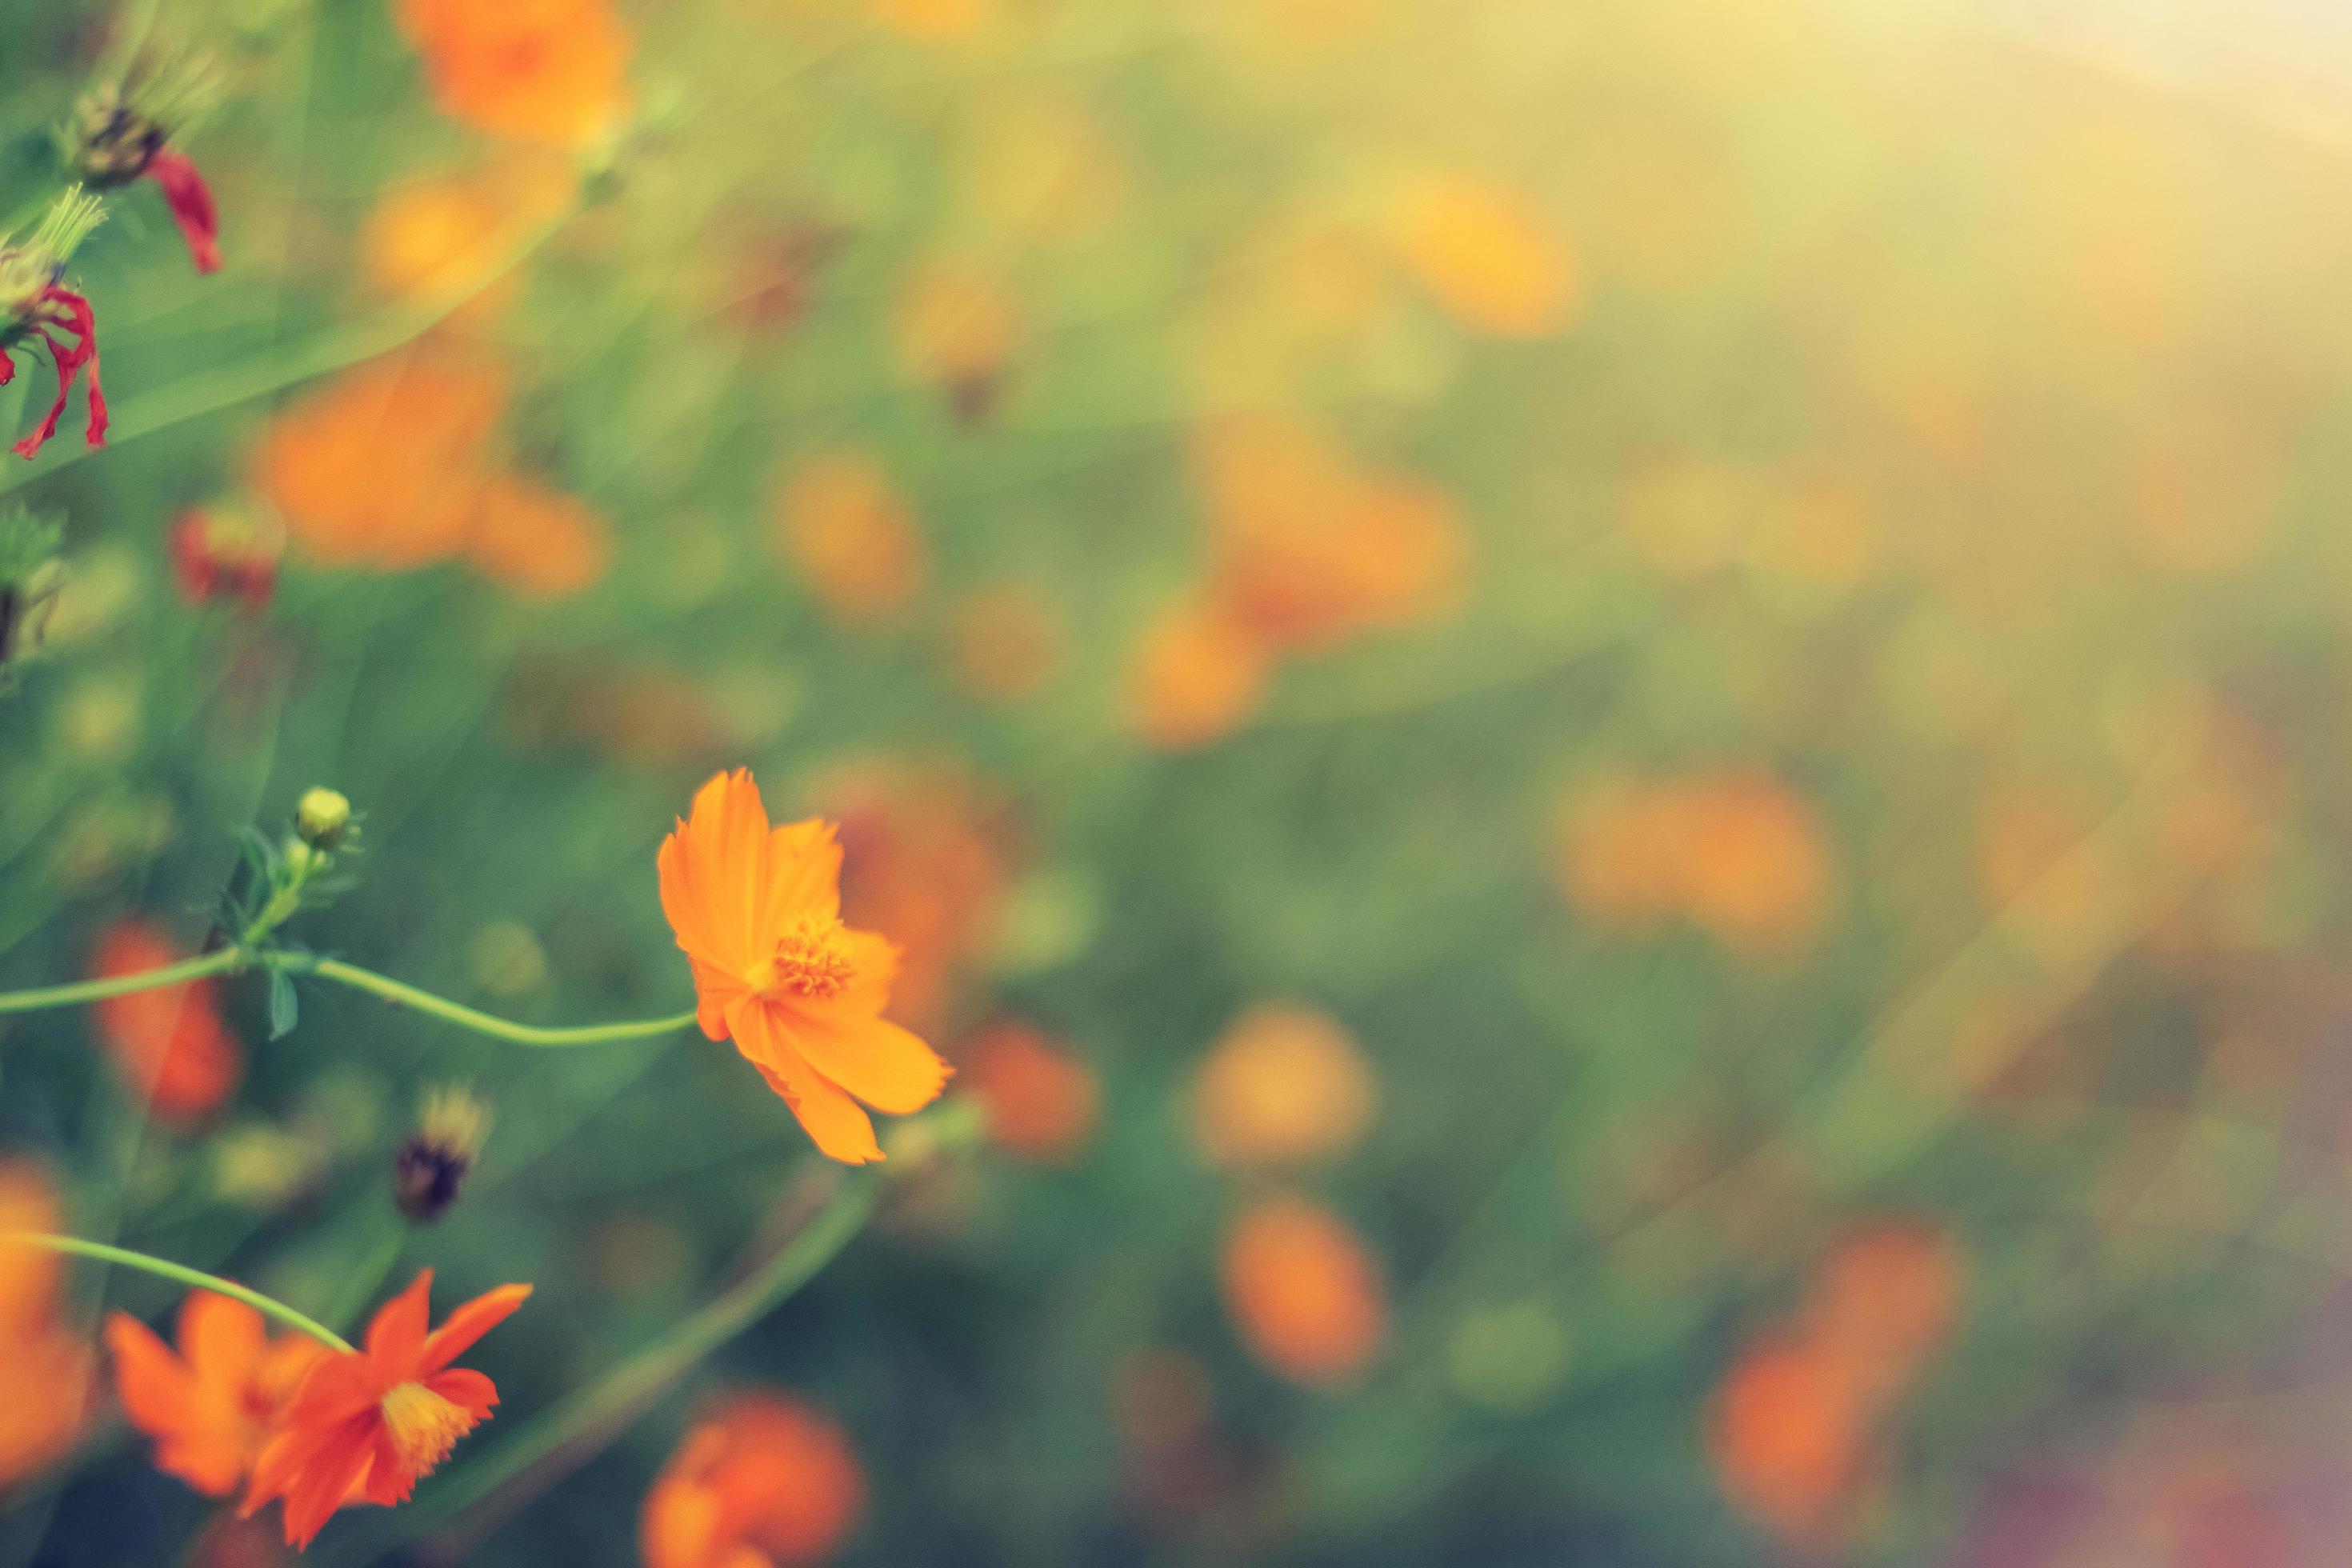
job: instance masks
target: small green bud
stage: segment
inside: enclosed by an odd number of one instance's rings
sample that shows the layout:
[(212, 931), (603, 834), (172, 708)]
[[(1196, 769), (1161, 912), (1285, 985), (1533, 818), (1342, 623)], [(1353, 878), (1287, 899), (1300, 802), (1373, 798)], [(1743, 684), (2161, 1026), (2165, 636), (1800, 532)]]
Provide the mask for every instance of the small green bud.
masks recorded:
[(302, 843), (318, 851), (331, 851), (342, 842), (352, 825), (352, 807), (347, 798), (338, 791), (316, 786), (304, 793), (298, 803), (295, 816), (296, 830)]

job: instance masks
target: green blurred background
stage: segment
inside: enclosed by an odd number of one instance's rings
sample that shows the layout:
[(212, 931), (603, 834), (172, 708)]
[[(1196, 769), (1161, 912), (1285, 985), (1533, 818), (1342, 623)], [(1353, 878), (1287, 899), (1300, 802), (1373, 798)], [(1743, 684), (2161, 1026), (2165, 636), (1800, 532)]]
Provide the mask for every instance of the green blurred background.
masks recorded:
[[(298, 924), (302, 941), (500, 1014), (560, 1023), (675, 1011), (689, 985), (656, 900), (654, 847), (712, 770), (750, 764), (778, 814), (843, 820), (849, 916), (909, 944), (899, 1016), (959, 1064), (996, 1136), (906, 1172), (842, 1260), (569, 1472), (411, 1536), (398, 1513), (330, 1525), (320, 1562), (634, 1563), (646, 1491), (713, 1396), (774, 1389), (837, 1424), (865, 1479), (842, 1564), (1895, 1563), (2239, 1565), (2341, 1561), (2352, 1143), (2345, 628), (2352, 36), (2325, 7), (1535, 0), (639, 0), (627, 5), (629, 109), (583, 149), (549, 149), (446, 113), (383, 0), (174, 0), (153, 26), (220, 62), (222, 103), (185, 141), (221, 200), (225, 270), (197, 279), (152, 191), (129, 189), (71, 268), (96, 306), (116, 441), (88, 453), (78, 423), (0, 487), (65, 522), (63, 591), (0, 705), (0, 985), (75, 979), (127, 918), (194, 952), (249, 821), (277, 832), (304, 787), (340, 787), (366, 816), (357, 888)], [(250, 976), (220, 993), (242, 1083), (176, 1125), (147, 1115), (79, 1009), (0, 1019), (0, 1153), (46, 1171), (74, 1225), (351, 1319), (425, 1263), (447, 1300), (517, 1278), (539, 1293), (478, 1355), (506, 1403), (450, 1469), (691, 1311), (798, 1213), (808, 1141), (730, 1048), (694, 1037), (542, 1054), (311, 985), (283, 1039)], [(0, 1479), (0, 1564), (271, 1561), (147, 1458), (101, 1400), (70, 1452)], [(11, 212), (55, 188), (50, 136), (98, 68), (110, 12), (6, 0), (0, 45)], [(496, 1111), (483, 1163), (445, 1223), (404, 1228), (385, 1174), (425, 1088), (461, 1080)], [(277, 571), (265, 605), (191, 595), (172, 550), (191, 508)], [(270, 453), (341, 409), (345, 495), (310, 518)], [(460, 544), (401, 531), (487, 474), (541, 498)], [(421, 384), (443, 366), (504, 388), (479, 439), (453, 438)], [(168, 1310), (157, 1281), (80, 1271), (74, 1311)]]

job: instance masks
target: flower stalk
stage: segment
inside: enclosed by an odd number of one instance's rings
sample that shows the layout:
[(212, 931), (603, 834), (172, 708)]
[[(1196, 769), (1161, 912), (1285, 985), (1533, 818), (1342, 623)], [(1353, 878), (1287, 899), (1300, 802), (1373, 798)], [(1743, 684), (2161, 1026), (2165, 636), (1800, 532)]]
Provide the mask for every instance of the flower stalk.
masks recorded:
[(245, 1304), (338, 1352), (350, 1353), (353, 1347), (333, 1331), (283, 1302), (230, 1280), (131, 1249), (53, 1233), (17, 1231), (0, 1233), (0, 1245), (29, 1246), (137, 1269), (188, 1287), (208, 1290)]

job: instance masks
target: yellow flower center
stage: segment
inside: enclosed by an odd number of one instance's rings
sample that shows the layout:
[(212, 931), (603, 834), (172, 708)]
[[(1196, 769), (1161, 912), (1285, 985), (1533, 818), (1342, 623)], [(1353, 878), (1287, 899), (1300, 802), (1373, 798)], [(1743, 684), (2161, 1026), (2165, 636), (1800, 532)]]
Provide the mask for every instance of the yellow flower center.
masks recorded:
[(769, 996), (787, 994), (807, 998), (825, 998), (838, 994), (852, 981), (856, 971), (839, 920), (812, 915), (800, 918), (781, 938), (772, 955), (756, 966), (748, 978), (754, 993)]
[(428, 1476), (446, 1458), (459, 1439), (473, 1427), (477, 1418), (467, 1409), (415, 1382), (400, 1384), (384, 1395), (381, 1407), (395, 1455), (404, 1469), (412, 1477)]

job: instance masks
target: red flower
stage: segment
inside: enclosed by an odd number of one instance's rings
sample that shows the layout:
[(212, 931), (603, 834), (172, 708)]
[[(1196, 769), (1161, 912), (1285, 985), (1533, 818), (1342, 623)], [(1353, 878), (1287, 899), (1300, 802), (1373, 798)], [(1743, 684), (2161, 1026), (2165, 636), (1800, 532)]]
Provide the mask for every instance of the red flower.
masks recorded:
[[(0, 335), (10, 346), (22, 347), (27, 337), (37, 337), (47, 347), (58, 375), (58, 395), (41, 424), (14, 447), (20, 456), (30, 459), (54, 434), (77, 377), (86, 365), (89, 372), (87, 442), (92, 447), (103, 447), (110, 416), (100, 384), (94, 314), (86, 297), (51, 281), (36, 295), (9, 331)], [(0, 346), (0, 386), (8, 384), (17, 371), (7, 347)], [(77, 340), (69, 348), (60, 342), (55, 332), (70, 332)]]
[(188, 246), (194, 267), (200, 275), (214, 273), (222, 264), (217, 240), (219, 226), (217, 210), (208, 188), (192, 160), (183, 153), (168, 150), (156, 153), (149, 161), (146, 171), (157, 183)]

